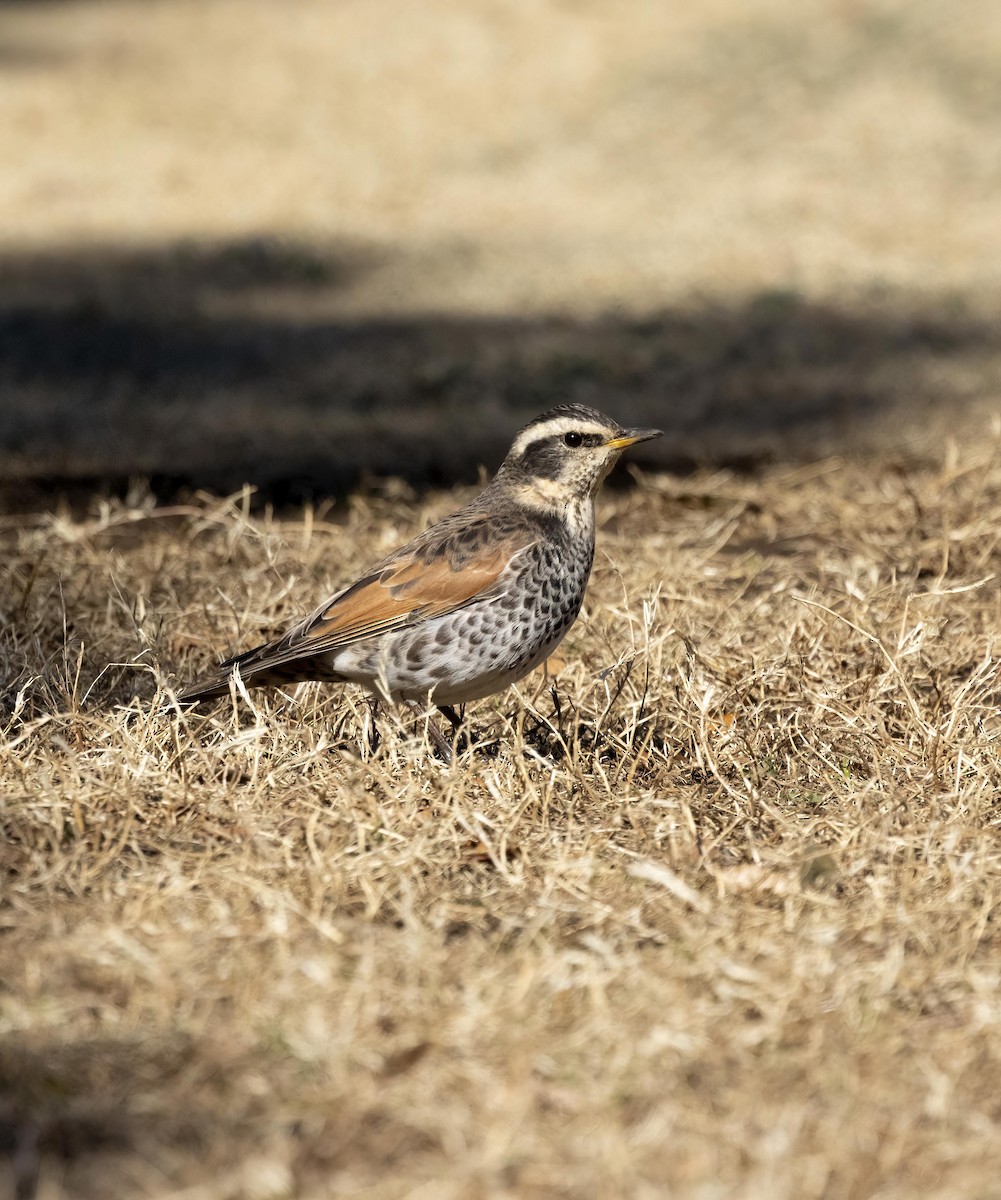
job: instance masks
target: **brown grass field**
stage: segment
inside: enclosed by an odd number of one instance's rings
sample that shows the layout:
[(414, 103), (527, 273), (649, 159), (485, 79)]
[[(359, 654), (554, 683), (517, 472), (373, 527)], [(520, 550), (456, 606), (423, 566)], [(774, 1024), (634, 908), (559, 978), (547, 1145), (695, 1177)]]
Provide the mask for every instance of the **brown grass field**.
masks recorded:
[(186, 676), (221, 647), (271, 628), (302, 591), (315, 598), (373, 549), (414, 530), (455, 500), (447, 493), (415, 505), (397, 491), (355, 499), (337, 515), (249, 519), (239, 499), (159, 509), (140, 494), (80, 519), (53, 515), (5, 536), (15, 611), (5, 618), (7, 660), (27, 664), (11, 684), (4, 729), (3, 1079), (6, 1129), (37, 1135), (46, 1196), (989, 1196), (1001, 1172), (997, 1083), (1001, 1046), (996, 642), (1001, 465), (993, 450), (927, 470), (873, 475), (835, 460), (746, 482), (723, 474), (693, 476), (683, 487), (646, 475), (602, 504), (602, 546), (585, 617), (568, 638), (564, 669), (470, 713), (481, 743), (445, 769), (410, 726), (384, 720), (380, 748), (370, 749), (370, 711), (357, 693), (307, 686), (298, 695), (176, 720), (150, 714), (162, 663)]
[[(871, 0), (611, 4), (608, 0), (364, 0), (50, 0), (0, 4), (0, 854), (0, 1200), (660, 1200), (980, 1200), (1001, 1195), (1001, 732), (997, 631), (1001, 628), (1000, 11), (995, 3)], [(599, 503), (599, 549), (585, 612), (548, 672), (466, 712), (473, 739), (446, 768), (410, 719), (372, 712), (359, 691), (311, 686), (171, 718), (158, 702), (221, 655), (287, 625), (366, 564), (463, 500), (482, 463), (493, 467), (523, 417), (570, 398), (667, 431), (609, 484)]]

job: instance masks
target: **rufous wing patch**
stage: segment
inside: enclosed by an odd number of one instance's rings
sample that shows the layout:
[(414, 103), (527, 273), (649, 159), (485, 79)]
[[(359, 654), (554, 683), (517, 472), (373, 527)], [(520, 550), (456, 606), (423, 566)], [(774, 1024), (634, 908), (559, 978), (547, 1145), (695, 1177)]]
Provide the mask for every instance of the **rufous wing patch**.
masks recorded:
[(455, 571), (443, 557), (428, 563), (408, 558), (359, 583), (337, 598), (304, 629), (300, 647), (310, 654), (380, 634), (416, 618), (426, 619), (446, 614), (465, 606), (498, 580), (511, 557), (510, 547)]

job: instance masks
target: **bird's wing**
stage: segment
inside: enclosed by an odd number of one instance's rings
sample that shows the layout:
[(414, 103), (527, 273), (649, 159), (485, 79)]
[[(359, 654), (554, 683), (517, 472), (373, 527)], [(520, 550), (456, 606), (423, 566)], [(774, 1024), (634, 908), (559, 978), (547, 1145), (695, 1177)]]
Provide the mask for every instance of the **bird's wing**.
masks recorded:
[[(310, 658), (401, 627), (451, 613), (488, 596), (512, 561), (535, 543), (528, 530), (505, 530), (505, 537), (475, 537), (476, 527), (467, 526), (460, 538), (455, 535), (429, 541), (422, 538), (396, 552), (277, 641), (229, 660), (222, 667), (239, 666), (244, 677), (299, 659)], [(489, 523), (485, 518), (480, 531), (484, 533)]]

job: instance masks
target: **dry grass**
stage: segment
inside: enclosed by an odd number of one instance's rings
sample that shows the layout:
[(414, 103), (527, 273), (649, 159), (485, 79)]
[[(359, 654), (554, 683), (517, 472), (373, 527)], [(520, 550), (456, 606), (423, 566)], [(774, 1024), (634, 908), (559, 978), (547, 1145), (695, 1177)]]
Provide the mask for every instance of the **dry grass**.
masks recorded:
[[(915, 0), (671, 4), (598, 0), (280, 0), (0, 3), (0, 511), (0, 708), (0, 1196), (28, 1200), (588, 1199), (969, 1200), (997, 1194), (1001, 1168), (997, 635), (1001, 460), (987, 430), (999, 398), (999, 5)], [(381, 483), (329, 508), (279, 511), (195, 492), (253, 480), (290, 498), (349, 492), (367, 472), (449, 482), (498, 457), (520, 415), (572, 399), (669, 431), (645, 466), (685, 465), (685, 482), (651, 474), (603, 497), (601, 546), (585, 619), (571, 633), (554, 695), (542, 677), (469, 713), (481, 743), (443, 769), (412, 725), (386, 714), (377, 744), (363, 697), (316, 688), (175, 720), (153, 714), (164, 688), (285, 621), (456, 501)], [(173, 479), (159, 507), (142, 484), (110, 502), (84, 481), (70, 510), (42, 480), (160, 475)]]
[(936, 469), (865, 471), (837, 460), (761, 476), (644, 477), (603, 497), (601, 548), (585, 617), (572, 632), (554, 694), (542, 677), (469, 713), (483, 745), (443, 768), (411, 726), (386, 717), (373, 750), (368, 705), (355, 691), (319, 688), (176, 720), (152, 714), (153, 691), (299, 612), (373, 554), (455, 503), (452, 493), (418, 501), (393, 486), (322, 513), (253, 514), (242, 497), (159, 510), (148, 496), (8, 526), (4, 535), (3, 654), (0, 1127), (29, 1196), (38, 1149), (40, 1197), (654, 1197), (972, 1197), (992, 1194), (1001, 1171), (998, 742), (996, 663), (1001, 464), (995, 449), (949, 454)]

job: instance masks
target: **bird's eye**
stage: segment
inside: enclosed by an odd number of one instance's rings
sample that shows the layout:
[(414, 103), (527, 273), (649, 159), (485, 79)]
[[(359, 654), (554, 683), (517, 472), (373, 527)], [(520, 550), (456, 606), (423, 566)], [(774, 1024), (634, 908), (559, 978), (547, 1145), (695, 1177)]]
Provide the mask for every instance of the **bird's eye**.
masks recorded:
[(583, 442), (583, 437), (581, 433), (574, 431), (572, 431), (565, 434), (564, 439), (565, 444), (569, 447), (574, 448), (580, 447)]

